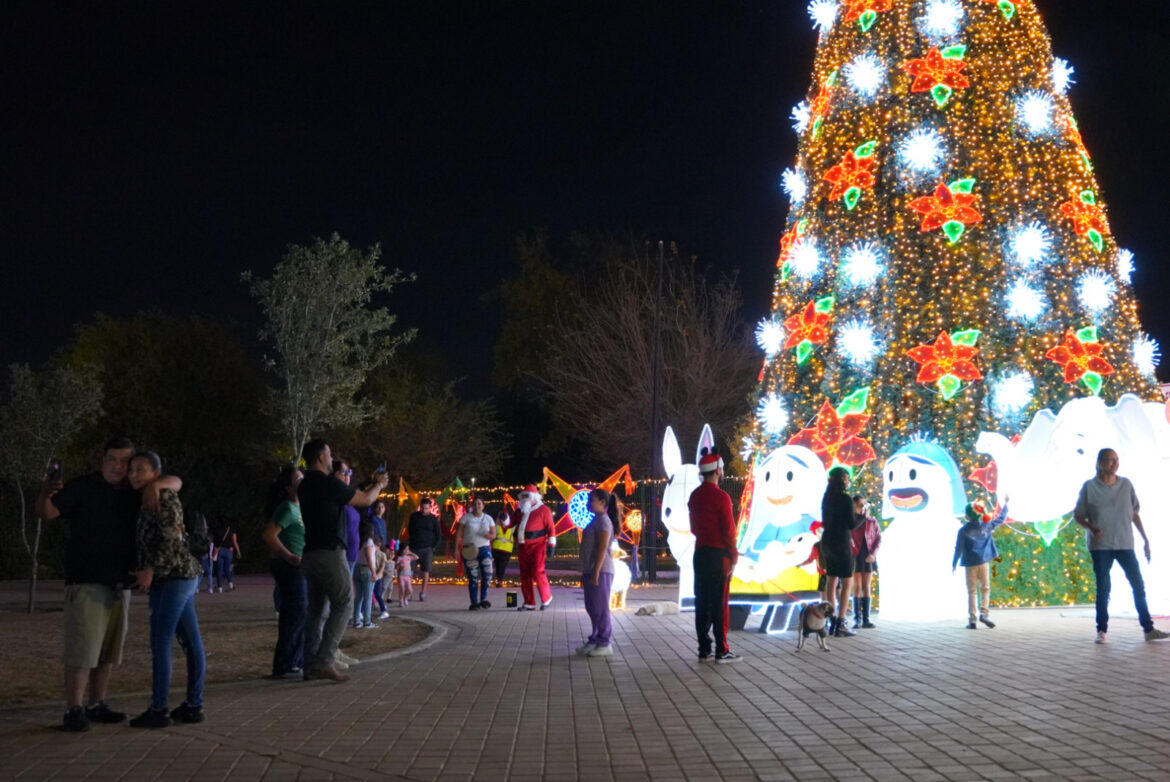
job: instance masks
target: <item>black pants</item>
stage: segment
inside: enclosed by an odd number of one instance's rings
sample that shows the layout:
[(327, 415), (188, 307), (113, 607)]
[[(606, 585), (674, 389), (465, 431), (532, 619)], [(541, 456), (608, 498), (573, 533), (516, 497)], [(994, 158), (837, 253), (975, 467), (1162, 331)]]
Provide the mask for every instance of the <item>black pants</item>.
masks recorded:
[(496, 586), (500, 586), (504, 578), (505, 572), (512, 555), (512, 552), (492, 548), (492, 554)]
[(303, 668), (303, 648), (307, 601), (306, 584), (300, 569), (279, 558), (272, 558), (271, 563), (271, 572), (276, 582), (276, 588), (279, 596), (280, 610), (278, 621), (278, 639), (274, 650), (272, 674), (278, 676)]
[(728, 652), (727, 637), (729, 626), (729, 592), (731, 560), (724, 548), (700, 547), (695, 550), (693, 558), (695, 585), (695, 621), (700, 655), (710, 655), (712, 644), (710, 633), (713, 628), (715, 639), (715, 652), (721, 655)]

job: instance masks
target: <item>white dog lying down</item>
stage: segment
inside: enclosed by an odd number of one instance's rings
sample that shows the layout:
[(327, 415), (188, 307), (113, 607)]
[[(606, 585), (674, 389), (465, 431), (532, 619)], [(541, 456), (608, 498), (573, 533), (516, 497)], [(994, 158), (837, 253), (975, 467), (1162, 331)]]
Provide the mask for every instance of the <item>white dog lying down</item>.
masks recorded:
[(648, 604), (640, 607), (636, 613), (639, 616), (652, 616), (677, 614), (681, 611), (678, 603), (673, 601), (662, 601)]

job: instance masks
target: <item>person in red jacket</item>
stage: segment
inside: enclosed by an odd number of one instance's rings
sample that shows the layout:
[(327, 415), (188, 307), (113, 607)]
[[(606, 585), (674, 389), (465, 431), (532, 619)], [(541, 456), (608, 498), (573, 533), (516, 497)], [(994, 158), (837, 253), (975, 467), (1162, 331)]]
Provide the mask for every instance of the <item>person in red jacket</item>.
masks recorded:
[(691, 530), (695, 537), (694, 565), (695, 619), (699, 647), (698, 652), (699, 662), (712, 659), (712, 643), (710, 631), (714, 629), (715, 643), (714, 656), (715, 662), (734, 662), (741, 658), (729, 650), (727, 642), (729, 623), (729, 592), (730, 576), (737, 560), (736, 529), (730, 496), (717, 485), (724, 475), (723, 462), (715, 449), (704, 448), (698, 466), (703, 482), (691, 493), (688, 503)]
[(539, 609), (543, 610), (551, 604), (552, 597), (545, 568), (546, 558), (546, 545), (555, 547), (554, 523), (551, 511), (542, 501), (540, 494), (535, 485), (529, 484), (519, 495), (517, 506), (512, 513), (512, 521), (517, 530), (516, 536), (523, 602), (518, 611), (535, 611), (534, 583), (539, 592), (541, 601)]

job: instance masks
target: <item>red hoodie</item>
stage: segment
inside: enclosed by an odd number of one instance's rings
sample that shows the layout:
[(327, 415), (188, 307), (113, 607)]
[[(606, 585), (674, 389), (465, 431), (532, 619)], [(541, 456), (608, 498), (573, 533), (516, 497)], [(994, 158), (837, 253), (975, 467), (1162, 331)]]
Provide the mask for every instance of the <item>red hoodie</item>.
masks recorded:
[(730, 496), (713, 482), (705, 481), (691, 493), (688, 503), (691, 530), (696, 539), (695, 544), (696, 548), (711, 547), (723, 549), (729, 552), (734, 560), (736, 556), (736, 527), (732, 512), (732, 504)]

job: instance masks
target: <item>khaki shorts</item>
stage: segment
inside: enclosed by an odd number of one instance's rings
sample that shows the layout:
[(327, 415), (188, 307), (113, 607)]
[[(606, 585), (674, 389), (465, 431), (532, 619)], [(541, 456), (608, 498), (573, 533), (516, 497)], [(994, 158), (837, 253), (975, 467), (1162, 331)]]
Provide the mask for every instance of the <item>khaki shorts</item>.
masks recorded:
[(64, 613), (64, 664), (66, 668), (91, 669), (101, 664), (120, 664), (128, 626), (130, 595), (128, 590), (97, 584), (67, 584), (65, 588)]

